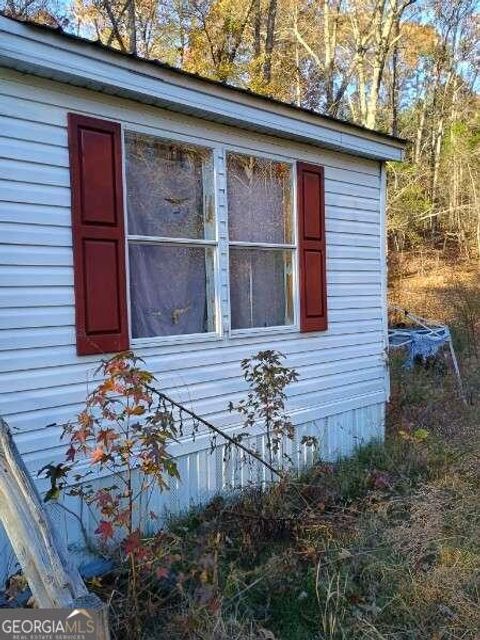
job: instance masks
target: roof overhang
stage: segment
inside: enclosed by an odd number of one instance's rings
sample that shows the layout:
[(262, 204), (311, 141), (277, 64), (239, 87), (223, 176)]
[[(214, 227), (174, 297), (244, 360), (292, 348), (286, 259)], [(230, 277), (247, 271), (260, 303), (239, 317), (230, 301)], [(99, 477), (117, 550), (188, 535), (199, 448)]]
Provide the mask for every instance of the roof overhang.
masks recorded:
[(403, 160), (406, 141), (371, 130), (318, 114), (180, 71), (159, 63), (124, 54), (96, 43), (45, 27), (16, 21), (0, 15), (0, 66), (121, 97), (240, 128), (379, 160)]

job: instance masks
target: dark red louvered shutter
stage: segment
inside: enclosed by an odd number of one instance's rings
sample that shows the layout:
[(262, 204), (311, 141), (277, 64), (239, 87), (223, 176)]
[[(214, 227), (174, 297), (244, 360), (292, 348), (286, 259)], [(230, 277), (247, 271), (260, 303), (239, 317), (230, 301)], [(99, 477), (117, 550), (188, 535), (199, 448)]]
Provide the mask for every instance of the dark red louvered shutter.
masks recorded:
[(298, 162), (297, 170), (298, 212), (300, 283), (300, 324), (302, 332), (327, 330), (327, 300), (326, 267), (325, 214), (324, 179), (324, 172), (323, 167)]
[(81, 355), (116, 352), (128, 349), (125, 255), (125, 241), (123, 207), (121, 129), (119, 124), (74, 114), (68, 115), (72, 209), (76, 333), (77, 354)]

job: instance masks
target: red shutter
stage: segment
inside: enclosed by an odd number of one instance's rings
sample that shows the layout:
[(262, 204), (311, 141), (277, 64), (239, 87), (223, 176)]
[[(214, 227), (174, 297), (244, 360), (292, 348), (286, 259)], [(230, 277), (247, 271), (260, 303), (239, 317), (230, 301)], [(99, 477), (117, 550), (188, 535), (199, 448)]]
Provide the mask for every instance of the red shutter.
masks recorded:
[(324, 187), (324, 172), (323, 167), (301, 163), (297, 163), (299, 248), (301, 332), (327, 330), (327, 302), (326, 269), (325, 216)]
[(121, 135), (120, 124), (73, 114), (68, 115), (72, 205), (76, 331), (77, 354), (82, 355), (121, 351), (128, 348), (125, 260), (125, 242), (123, 208)]

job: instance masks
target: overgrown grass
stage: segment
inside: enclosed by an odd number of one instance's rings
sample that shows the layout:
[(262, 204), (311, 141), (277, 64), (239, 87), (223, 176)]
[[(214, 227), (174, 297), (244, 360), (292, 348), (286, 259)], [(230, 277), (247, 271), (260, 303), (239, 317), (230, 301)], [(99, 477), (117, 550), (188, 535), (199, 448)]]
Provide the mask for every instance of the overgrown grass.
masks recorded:
[[(371, 444), (337, 465), (319, 464), (297, 479), (291, 478), (266, 490), (248, 490), (235, 500), (216, 499), (208, 506), (171, 523), (163, 538), (165, 555), (174, 556), (173, 575), (165, 579), (178, 587), (147, 585), (142, 616), (145, 639), (289, 640), (340, 639), (448, 639), (477, 640), (480, 636), (480, 449), (477, 436), (472, 437), (478, 417), (474, 407), (465, 408), (456, 397), (455, 389), (447, 372), (419, 369), (410, 374), (395, 365), (393, 369), (393, 396), (386, 444)], [(117, 614), (117, 637), (127, 637), (128, 605), (120, 588), (111, 603)]]
[(333, 465), (320, 463), (299, 478), (290, 478), (264, 491), (252, 489), (231, 500), (218, 498), (209, 505), (172, 522), (159, 541), (170, 573), (151, 579), (142, 578), (141, 612), (131, 611), (127, 587), (119, 577), (96, 587), (111, 600), (115, 635), (119, 638), (131, 637), (132, 615), (140, 615), (144, 640), (461, 640), (480, 640), (480, 378), (477, 313), (471, 283), (460, 278), (454, 286), (423, 274), (421, 281), (396, 289), (397, 303), (409, 299), (408, 287), (416, 290), (415, 302), (425, 301), (424, 307), (414, 306), (412, 310), (451, 323), (468, 394), (468, 405), (462, 403), (447, 361), (406, 371), (398, 358), (391, 361), (392, 397), (388, 413), (386, 443), (368, 445), (352, 458)]

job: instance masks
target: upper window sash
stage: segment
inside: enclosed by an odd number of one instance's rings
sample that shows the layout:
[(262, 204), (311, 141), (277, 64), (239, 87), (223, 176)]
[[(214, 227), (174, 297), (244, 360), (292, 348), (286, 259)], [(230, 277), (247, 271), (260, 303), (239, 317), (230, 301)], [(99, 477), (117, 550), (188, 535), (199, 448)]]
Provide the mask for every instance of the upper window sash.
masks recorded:
[(228, 222), (229, 240), (230, 244), (239, 243), (248, 243), (253, 246), (260, 245), (294, 246), (296, 241), (293, 200), (294, 195), (293, 180), (293, 167), (291, 163), (283, 162), (264, 157), (227, 151), (226, 161), (227, 173)]
[(155, 137), (137, 132), (125, 131), (125, 146), (127, 194), (127, 228), (129, 237), (156, 237), (159, 242), (181, 239), (217, 241), (217, 229), (215, 211), (214, 168), (213, 150), (207, 148)]

